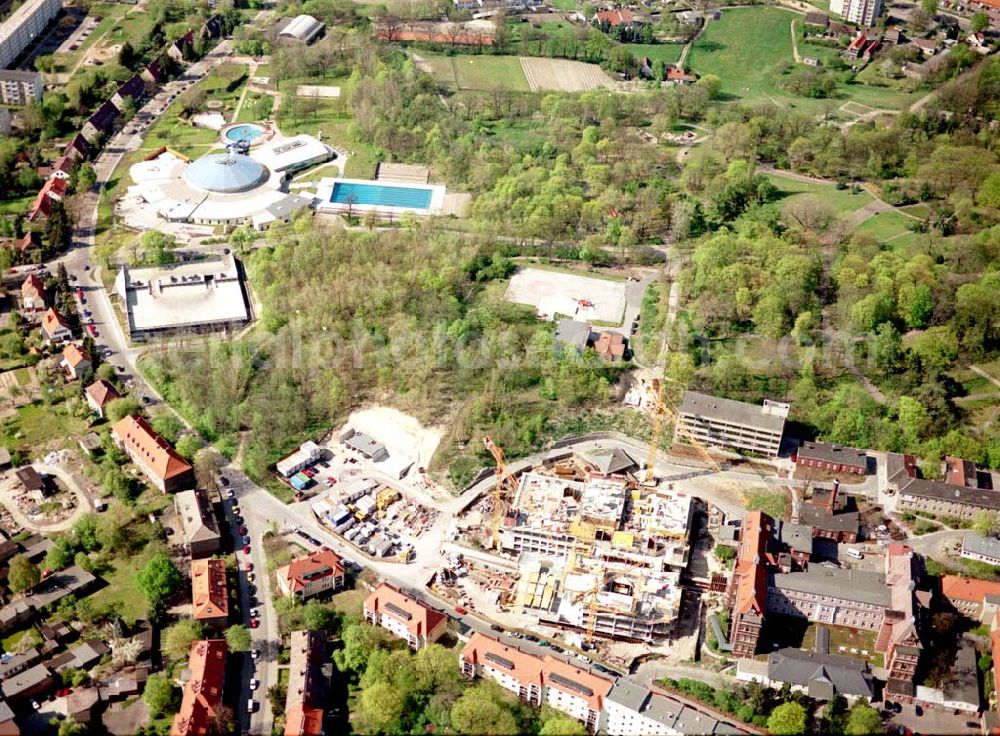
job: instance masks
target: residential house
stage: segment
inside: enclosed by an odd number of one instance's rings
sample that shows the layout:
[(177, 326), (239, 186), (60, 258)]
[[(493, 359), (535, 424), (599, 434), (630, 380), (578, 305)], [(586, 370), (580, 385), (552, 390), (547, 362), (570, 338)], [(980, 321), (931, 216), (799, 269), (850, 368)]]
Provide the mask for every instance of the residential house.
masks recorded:
[(183, 63), (185, 59), (185, 55), (193, 49), (194, 37), (193, 29), (189, 31), (172, 43), (167, 50), (167, 55), (177, 63)]
[(864, 49), (868, 42), (867, 35), (863, 32), (858, 32), (845, 51), (845, 56), (850, 59), (857, 59), (861, 57)]
[(140, 74), (135, 74), (117, 90), (111, 98), (111, 102), (118, 110), (125, 110), (125, 100), (130, 99), (137, 105), (145, 99), (147, 95), (145, 83)]
[(73, 170), (76, 165), (76, 159), (72, 156), (65, 154), (57, 159), (53, 165), (51, 176), (67, 180), (71, 179)]
[(343, 588), (346, 580), (345, 571), (339, 556), (329, 550), (319, 550), (295, 559), (290, 564), (278, 569), (276, 575), (278, 586), (283, 595), (295, 595), (303, 599), (309, 598), (322, 593)]
[(940, 48), (939, 42), (935, 39), (918, 39), (920, 38), (911, 40), (911, 44), (920, 50), (924, 56), (930, 57), (937, 53)]
[(968, 46), (978, 53), (984, 55), (988, 55), (992, 50), (987, 36), (982, 32), (974, 32), (969, 35), (965, 41)]
[(962, 558), (974, 560), (995, 566), (1000, 566), (1000, 540), (995, 537), (986, 537), (972, 533), (965, 533), (960, 554)]
[(883, 43), (890, 45), (898, 45), (905, 42), (906, 39), (899, 28), (893, 27), (887, 29), (883, 35)]
[(36, 231), (28, 231), (20, 238), (14, 241), (13, 248), (21, 254), (30, 254), (40, 250), (43, 245), (41, 235)]
[(88, 143), (93, 145), (98, 143), (102, 137), (110, 134), (114, 128), (115, 122), (121, 111), (111, 100), (106, 100), (90, 117), (81, 129), (81, 133)]
[(185, 549), (194, 560), (210, 556), (219, 550), (221, 543), (221, 536), (208, 494), (204, 489), (179, 491), (174, 498), (176, 512), (181, 521)]
[(957, 575), (945, 575), (940, 578), (941, 592), (942, 596), (957, 610), (964, 615), (978, 621), (983, 619), (985, 601), (989, 598), (995, 598), (1000, 596), (1000, 582), (980, 580)]
[(68, 669), (88, 669), (98, 663), (104, 655), (110, 652), (108, 645), (98, 639), (92, 639), (81, 643), (66, 653), (69, 659), (51, 668), (60, 673)]
[(761, 406), (686, 390), (678, 412), (684, 434), (694, 437), (705, 445), (724, 447), (742, 451), (748, 451), (771, 457), (777, 456), (790, 406), (786, 403), (766, 400)]
[(8, 653), (6, 662), (0, 662), (0, 682), (1, 682), (25, 670), (41, 661), (41, 653), (36, 647), (32, 647), (23, 651), (17, 651), (12, 653)]
[(64, 349), (62, 355), (62, 359), (59, 364), (61, 369), (67, 373), (71, 379), (76, 380), (80, 379), (85, 372), (91, 369), (93, 364), (91, 356), (82, 346), (75, 343), (69, 343)]
[(150, 83), (155, 84), (160, 82), (162, 78), (161, 66), (158, 61), (155, 60), (148, 63), (141, 73), (140, 73), (144, 80)]
[(0, 699), (0, 736), (21, 736), (21, 731), (15, 719), (14, 711), (11, 708), (4, 700)]
[(221, 629), (225, 627), (228, 621), (229, 607), (225, 562), (220, 559), (196, 559), (191, 562), (191, 574), (193, 609), (193, 619), (211, 628)]
[(868, 459), (865, 451), (829, 443), (805, 441), (801, 443), (794, 458), (797, 467), (819, 469), (838, 474), (850, 474), (862, 476), (867, 475), (868, 465)]
[(664, 66), (665, 75), (664, 84), (671, 85), (680, 85), (693, 83), (698, 80), (696, 75), (675, 64), (668, 64)]
[(22, 490), (27, 493), (31, 493), (36, 492), (45, 494), (45, 483), (43, 478), (33, 466), (26, 466), (15, 470), (14, 474)]
[(42, 318), (40, 327), (42, 338), (49, 343), (61, 342), (72, 338), (72, 330), (67, 320), (54, 308), (51, 307), (47, 309)]
[(839, 543), (853, 543), (857, 540), (860, 528), (860, 514), (852, 497), (839, 493), (839, 482), (835, 481), (832, 488), (814, 488), (812, 498), (798, 506), (798, 522), (812, 528), (813, 537), (833, 540)]
[(82, 160), (86, 160), (89, 156), (90, 145), (88, 141), (82, 133), (78, 133), (67, 145), (65, 151), (66, 155)]
[(221, 708), (226, 666), (227, 645), (225, 639), (211, 639), (192, 642), (190, 651), (188, 668), (192, 676), (183, 687), (181, 706), (174, 718), (169, 736), (200, 736), (210, 733), (217, 717), (223, 712)]
[(93, 720), (95, 711), (100, 701), (100, 695), (99, 688), (93, 687), (77, 687), (67, 697), (66, 703), (67, 715), (76, 722), (86, 724)]
[(395, 636), (406, 641), (412, 649), (420, 649), (438, 639), (444, 632), (448, 620), (446, 615), (403, 593), (397, 588), (383, 581), (364, 601), (364, 619), (373, 626), (380, 626)]
[(285, 736), (319, 736), (323, 735), (324, 701), (331, 673), (327, 658), (326, 632), (320, 631), (301, 630), (291, 632), (289, 639), (290, 658), (289, 663), (289, 673), (285, 709)]
[(51, 216), (53, 202), (61, 201), (67, 190), (67, 180), (55, 177), (46, 180), (34, 200), (28, 214), (27, 220), (32, 223), (38, 222)]
[(102, 379), (99, 379), (87, 386), (85, 393), (86, 399), (88, 404), (91, 408), (99, 417), (104, 418), (104, 412), (106, 407), (113, 401), (122, 398), (117, 389), (110, 383)]
[(21, 296), (21, 307), (24, 311), (33, 312), (44, 310), (47, 306), (46, 300), (44, 283), (36, 274), (32, 273), (25, 280), (22, 285), (20, 290)]
[(620, 27), (630, 27), (637, 23), (636, 16), (629, 9), (623, 8), (618, 9), (606, 10), (597, 11), (594, 18), (597, 24), (602, 26), (606, 25), (615, 28)]
[(37, 664), (0, 682), (0, 689), (3, 693), (5, 700), (13, 702), (34, 698), (52, 689), (56, 683), (53, 674), (45, 664)]
[(607, 331), (603, 331), (600, 335), (598, 339), (594, 344), (595, 351), (606, 361), (610, 362), (624, 359), (627, 347), (624, 337), (620, 333)]
[(172, 492), (184, 489), (194, 483), (194, 475), (192, 466), (184, 460), (164, 438), (154, 431), (145, 419), (135, 414), (123, 418), (112, 427), (112, 439), (144, 473), (149, 481), (162, 492)]

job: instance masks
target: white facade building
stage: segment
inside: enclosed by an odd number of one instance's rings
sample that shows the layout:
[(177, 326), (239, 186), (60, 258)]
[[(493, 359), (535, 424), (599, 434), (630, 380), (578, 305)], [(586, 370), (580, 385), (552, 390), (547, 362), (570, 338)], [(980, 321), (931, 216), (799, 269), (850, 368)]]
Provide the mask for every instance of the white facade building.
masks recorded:
[(831, 13), (841, 16), (847, 21), (861, 26), (870, 27), (876, 23), (882, 12), (882, 0), (831, 0), (830, 7)]
[(0, 25), (0, 67), (8, 67), (32, 42), (36, 40), (52, 19), (57, 15), (61, 8), (61, 0), (28, 0)]

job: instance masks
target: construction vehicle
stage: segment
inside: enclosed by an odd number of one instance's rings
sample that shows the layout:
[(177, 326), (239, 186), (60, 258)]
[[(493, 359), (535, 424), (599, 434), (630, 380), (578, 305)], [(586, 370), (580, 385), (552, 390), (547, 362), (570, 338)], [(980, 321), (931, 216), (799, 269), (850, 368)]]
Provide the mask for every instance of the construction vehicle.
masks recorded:
[(393, 488), (386, 486), (378, 492), (376, 500), (377, 502), (377, 517), (381, 520), (384, 516), (384, 509), (399, 499), (399, 493)]
[(493, 502), (490, 544), (499, 550), (500, 544), (499, 528), (505, 510), (504, 506), (513, 496), (516, 481), (511, 474), (507, 466), (504, 451), (488, 435), (483, 438), (484, 445), (493, 457), (496, 464), (495, 473), (496, 477), (493, 490)]

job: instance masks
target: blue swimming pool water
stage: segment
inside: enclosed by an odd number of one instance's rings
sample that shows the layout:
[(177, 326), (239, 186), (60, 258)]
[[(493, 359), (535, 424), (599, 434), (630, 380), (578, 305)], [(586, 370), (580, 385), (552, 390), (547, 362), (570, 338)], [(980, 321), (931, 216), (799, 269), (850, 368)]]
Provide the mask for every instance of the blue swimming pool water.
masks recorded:
[(260, 126), (247, 124), (238, 125), (228, 129), (225, 133), (225, 138), (233, 142), (237, 142), (241, 140), (246, 140), (251, 142), (262, 136), (264, 132)]
[(429, 209), (433, 190), (428, 189), (374, 184), (339, 182), (334, 185), (330, 199), (331, 203), (342, 204), (390, 206), (417, 209)]

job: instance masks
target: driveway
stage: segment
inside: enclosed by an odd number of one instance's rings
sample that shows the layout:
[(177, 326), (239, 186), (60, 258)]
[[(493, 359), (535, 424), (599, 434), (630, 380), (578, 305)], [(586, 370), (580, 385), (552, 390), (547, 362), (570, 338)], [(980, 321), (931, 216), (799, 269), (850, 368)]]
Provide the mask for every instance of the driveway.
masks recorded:
[(21, 511), (14, 499), (15, 491), (19, 484), (13, 474), (6, 475), (0, 485), (0, 502), (20, 526), (31, 531), (46, 533), (69, 531), (79, 518), (94, 509), (86, 491), (69, 472), (60, 467), (33, 462), (32, 467), (40, 474), (54, 476), (76, 496), (76, 507), (68, 518), (55, 523), (48, 524), (33, 520)]

